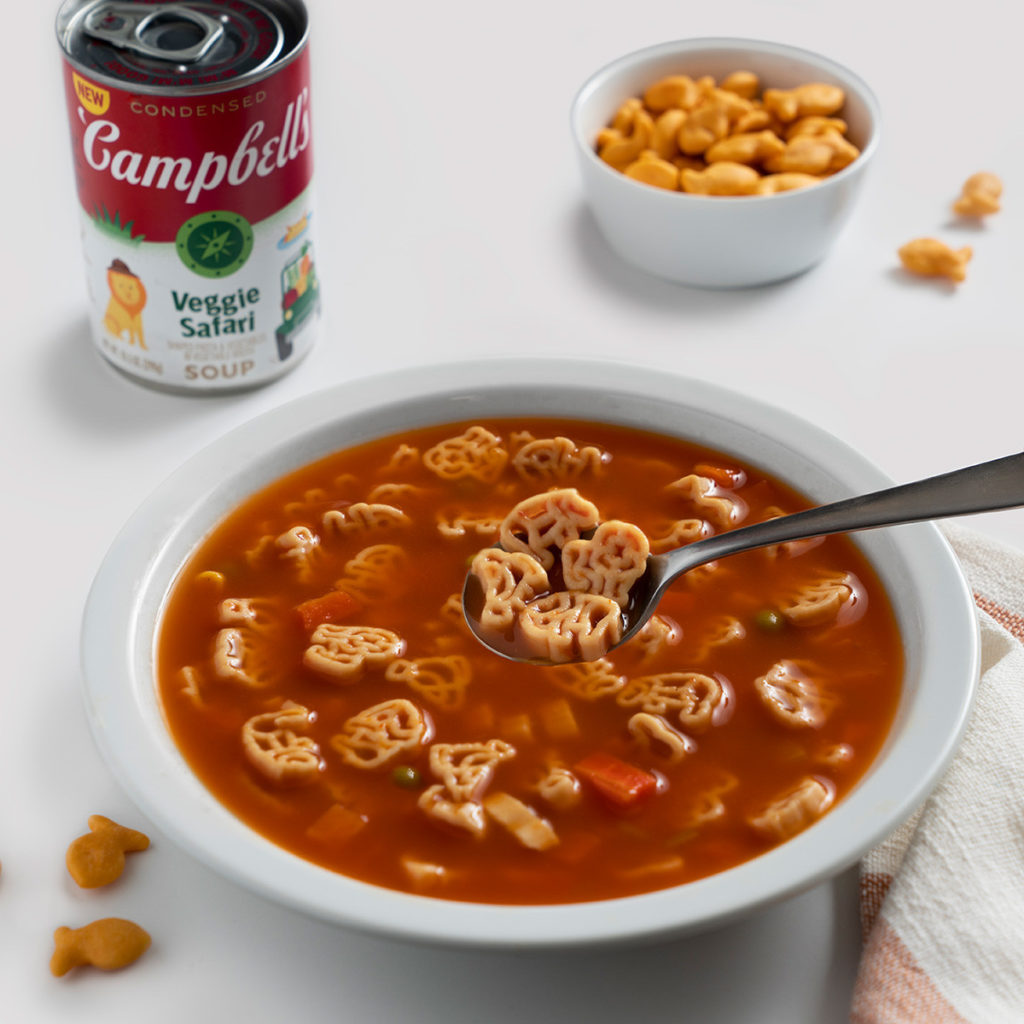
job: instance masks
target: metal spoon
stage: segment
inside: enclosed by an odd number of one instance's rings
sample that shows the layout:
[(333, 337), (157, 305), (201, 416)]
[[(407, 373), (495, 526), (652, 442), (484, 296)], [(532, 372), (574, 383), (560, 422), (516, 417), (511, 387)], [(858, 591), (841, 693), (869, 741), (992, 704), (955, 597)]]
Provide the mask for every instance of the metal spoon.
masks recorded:
[[(1024, 452), (926, 479), (843, 500), (719, 534), (648, 558), (645, 572), (632, 587), (620, 645), (634, 636), (650, 618), (667, 588), (677, 578), (700, 565), (733, 554), (785, 542), (906, 523), (980, 513), (1024, 506)], [(501, 645), (501, 638), (482, 630), (471, 610), (478, 598), (479, 583), (472, 574), (467, 575), (462, 597), (464, 617), (474, 634), (486, 647), (508, 659), (551, 665), (546, 659), (522, 657)]]

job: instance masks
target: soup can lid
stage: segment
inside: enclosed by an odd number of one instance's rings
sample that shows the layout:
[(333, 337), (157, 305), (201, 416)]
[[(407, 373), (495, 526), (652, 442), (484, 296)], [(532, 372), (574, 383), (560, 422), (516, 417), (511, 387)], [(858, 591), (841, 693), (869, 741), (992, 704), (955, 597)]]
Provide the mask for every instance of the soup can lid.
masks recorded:
[(161, 3), (143, 3), (136, 0), (93, 0), (87, 3), (67, 3), (58, 18), (58, 35), (66, 54), (82, 69), (141, 91), (176, 92), (238, 84), (243, 80), (258, 78), (295, 48), (288, 43), (305, 34), (271, 9), (272, 5), (245, 0), (173, 0)]

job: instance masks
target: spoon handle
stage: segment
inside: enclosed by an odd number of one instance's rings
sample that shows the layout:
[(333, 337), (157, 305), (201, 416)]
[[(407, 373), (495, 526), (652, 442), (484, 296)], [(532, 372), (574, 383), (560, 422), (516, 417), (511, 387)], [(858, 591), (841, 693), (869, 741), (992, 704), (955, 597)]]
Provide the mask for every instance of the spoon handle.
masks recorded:
[(1024, 452), (922, 480), (847, 499), (727, 532), (670, 552), (666, 556), (665, 577), (670, 578), (707, 561), (743, 550), (812, 537), (1024, 506)]

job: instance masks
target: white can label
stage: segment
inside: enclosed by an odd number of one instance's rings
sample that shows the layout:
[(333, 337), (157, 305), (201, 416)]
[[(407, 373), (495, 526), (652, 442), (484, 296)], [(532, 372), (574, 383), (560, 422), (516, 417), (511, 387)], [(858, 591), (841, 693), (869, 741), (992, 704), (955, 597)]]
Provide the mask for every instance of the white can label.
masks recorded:
[[(175, 242), (150, 243), (95, 217), (82, 216), (82, 231), (88, 284), (95, 314), (92, 330), (98, 347), (111, 362), (132, 375), (169, 388), (206, 389), (242, 388), (267, 382), (284, 373), (305, 354), (315, 337), (320, 308), (320, 291), (312, 232), (311, 189), (307, 189), (291, 205), (252, 226), (239, 215), (228, 211), (212, 211), (184, 222)], [(241, 259), (243, 265), (231, 272), (231, 262)]]

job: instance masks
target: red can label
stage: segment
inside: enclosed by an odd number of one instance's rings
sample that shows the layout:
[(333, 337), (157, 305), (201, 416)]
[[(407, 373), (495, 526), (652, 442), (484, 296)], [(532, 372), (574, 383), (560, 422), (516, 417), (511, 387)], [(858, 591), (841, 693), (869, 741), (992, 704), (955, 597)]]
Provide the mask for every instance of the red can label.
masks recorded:
[(94, 336), (104, 354), (126, 372), (174, 389), (224, 390), (255, 385), (280, 375), (309, 347), (319, 311), (319, 290), (312, 239), (312, 140), (308, 51), (303, 50), (267, 78), (211, 93), (131, 91), (65, 62), (65, 78), (77, 188), (83, 214), (83, 232), (89, 285), (96, 305)]

